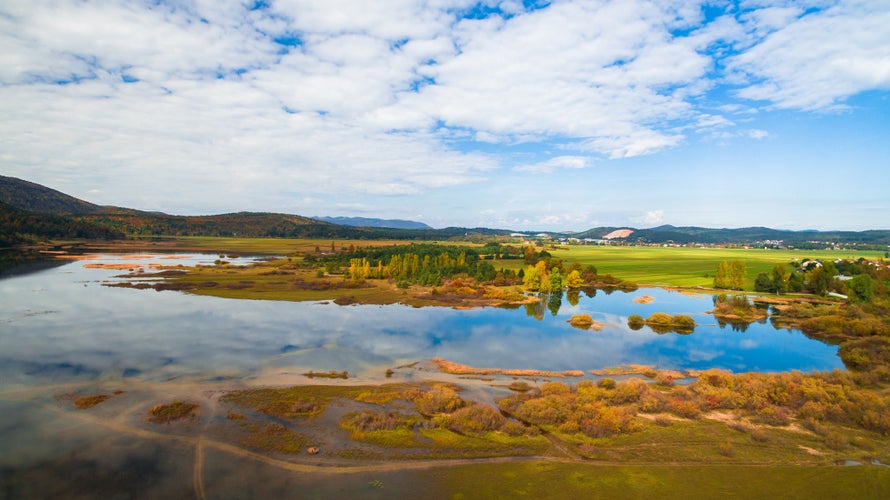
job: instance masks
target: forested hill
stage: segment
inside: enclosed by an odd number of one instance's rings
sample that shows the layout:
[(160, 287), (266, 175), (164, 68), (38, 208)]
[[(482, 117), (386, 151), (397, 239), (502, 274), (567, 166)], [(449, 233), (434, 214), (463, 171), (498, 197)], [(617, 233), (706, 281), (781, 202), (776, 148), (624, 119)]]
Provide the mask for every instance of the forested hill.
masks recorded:
[[(379, 219), (337, 218), (341, 223), (332, 223), (297, 215), (245, 212), (205, 216), (180, 216), (116, 207), (95, 205), (38, 184), (16, 178), (0, 176), (0, 247), (42, 239), (75, 238), (118, 238), (129, 236), (216, 236), (363, 239), (438, 240), (454, 238), (506, 236), (512, 231), (498, 229), (453, 227), (442, 229), (425, 227), (411, 228), (366, 227)], [(854, 231), (791, 231), (757, 227), (732, 229), (663, 226), (646, 229), (601, 227), (575, 234), (561, 233), (553, 236), (599, 239), (617, 234), (626, 236), (612, 241), (653, 243), (756, 244), (779, 242), (804, 248), (832, 243), (852, 243), (870, 245), (890, 245), (890, 230)], [(365, 224), (362, 228), (344, 223)]]
[(13, 207), (32, 212), (52, 214), (88, 214), (102, 211), (103, 207), (84, 201), (39, 184), (12, 177), (0, 176), (0, 200)]
[(35, 243), (47, 239), (119, 239), (125, 237), (125, 233), (98, 224), (63, 215), (37, 213), (22, 210), (0, 201), (0, 248), (18, 245)]
[(11, 177), (0, 177), (0, 202), (5, 203), (2, 207), (2, 232), (5, 236), (3, 246), (44, 239), (68, 237), (99, 238), (119, 238), (127, 236), (221, 236), (364, 239), (433, 240), (474, 235), (504, 235), (510, 231), (482, 228), (408, 229), (380, 227), (357, 227), (334, 224), (297, 215), (245, 212), (204, 216), (181, 216), (116, 207), (96, 205), (34, 183)]

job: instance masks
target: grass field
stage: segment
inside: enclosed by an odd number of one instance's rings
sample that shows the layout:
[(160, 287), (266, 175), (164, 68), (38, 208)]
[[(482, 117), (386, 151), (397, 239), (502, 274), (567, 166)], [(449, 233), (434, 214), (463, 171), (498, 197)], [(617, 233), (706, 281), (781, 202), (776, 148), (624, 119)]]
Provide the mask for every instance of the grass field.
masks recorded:
[(876, 251), (854, 251), (737, 249), (652, 247), (571, 246), (549, 251), (553, 256), (568, 262), (577, 262), (596, 265), (599, 274), (609, 274), (641, 284), (652, 285), (693, 287), (697, 286), (711, 287), (718, 264), (723, 261), (740, 260), (746, 262), (746, 290), (753, 290), (754, 280), (759, 272), (769, 273), (776, 264), (806, 259), (857, 259), (861, 257), (875, 259), (883, 257), (883, 253)]
[(781, 466), (770, 467), (705, 465), (696, 467), (667, 465), (613, 466), (592, 464), (530, 461), (493, 464), (461, 465), (443, 471), (435, 469), (422, 474), (430, 491), (444, 492), (452, 498), (647, 498), (655, 499), (674, 498), (694, 499), (703, 498), (799, 498), (820, 499), (849, 498), (876, 499), (890, 497), (890, 468), (870, 466), (848, 467), (831, 466), (815, 467)]
[[(816, 259), (833, 260), (838, 259), (883, 258), (883, 251), (788, 250), (700, 248), (594, 246), (572, 245), (547, 250), (555, 257), (569, 263), (594, 264), (601, 275), (608, 274), (644, 285), (691, 287), (711, 287), (718, 264), (723, 261), (741, 260), (746, 263), (746, 290), (753, 290), (754, 280), (759, 272), (769, 273), (777, 263), (788, 263), (794, 260)], [(332, 244), (337, 251), (350, 246), (361, 247), (373, 246), (406, 245), (412, 242), (391, 240), (348, 240), (214, 237), (182, 237), (141, 243), (176, 250), (204, 251), (214, 253), (227, 253), (287, 255), (299, 252), (330, 251)], [(526, 267), (522, 260), (494, 261), (494, 267), (517, 270)], [(477, 246), (471, 243), (439, 242), (445, 244)]]

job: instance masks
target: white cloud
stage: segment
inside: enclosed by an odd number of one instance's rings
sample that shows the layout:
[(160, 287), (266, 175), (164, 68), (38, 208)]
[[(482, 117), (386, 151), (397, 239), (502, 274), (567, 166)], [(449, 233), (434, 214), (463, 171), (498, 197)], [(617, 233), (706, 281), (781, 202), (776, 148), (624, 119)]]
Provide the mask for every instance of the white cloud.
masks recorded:
[(718, 128), (733, 125), (733, 122), (720, 115), (703, 114), (698, 117), (696, 125), (699, 129), (710, 128)]
[(703, 76), (709, 64), (708, 58), (699, 53), (691, 40), (673, 38), (667, 33), (659, 4), (639, 1), (589, 3), (568, 1), (508, 19), (463, 20), (454, 28), (459, 54), (428, 68), (437, 84), (422, 88), (417, 94), (406, 94), (395, 106), (400, 108), (423, 109), (429, 116), (436, 116), (448, 126), (463, 127), (498, 135), (532, 134), (541, 137), (562, 135), (585, 139), (589, 149), (614, 157), (645, 154), (677, 143), (678, 136), (661, 131), (664, 122), (694, 114), (684, 98), (683, 88)]
[(557, 169), (577, 169), (586, 168), (592, 165), (592, 161), (589, 157), (573, 156), (558, 156), (539, 163), (518, 166), (513, 169), (519, 171), (546, 173), (550, 173)]
[[(708, 102), (710, 91), (726, 82), (746, 82), (738, 92), (746, 99), (765, 99), (781, 107), (824, 109), (863, 89), (888, 88), (889, 14), (876, 3), (848, 2), (800, 17), (813, 2), (746, 2), (704, 25), (702, 2), (639, 0), (559, 0), (539, 8), (525, 8), (520, 1), (484, 1), (501, 12), (480, 20), (461, 17), (475, 2), (468, 0), (395, 0), (369, 5), (363, 0), (280, 0), (253, 11), (245, 4), (209, 0), (138, 2), (123, 0), (9, 0), (0, 4), (0, 147), (3, 171), (80, 194), (95, 193), (93, 201), (185, 212), (243, 209), (312, 211), (304, 205), (336, 197), (364, 197), (360, 204), (373, 208), (375, 196), (403, 197), (469, 186), (498, 176), (557, 171), (579, 174), (595, 162), (648, 155), (686, 143), (686, 134), (763, 138), (768, 133), (755, 127), (742, 131), (733, 119), (758, 112), (755, 103)], [(502, 219), (556, 224), (572, 222), (564, 215), (546, 221), (524, 213)], [(508, 169), (518, 158), (536, 158), (533, 162)], [(727, 62), (732, 73), (721, 74)]]
[(769, 133), (766, 131), (758, 129), (752, 129), (748, 131), (747, 130), (748, 137), (755, 139), (761, 139), (765, 138), (769, 136)]
[[(749, 99), (770, 101), (777, 107), (811, 110), (835, 108), (851, 95), (869, 89), (890, 89), (890, 22), (890, 6), (885, 2), (852, 1), (839, 3), (824, 10), (797, 18), (793, 16), (749, 15), (751, 19), (767, 17), (768, 21), (757, 19), (750, 22), (765, 22), (772, 31), (750, 49), (730, 59), (729, 68), (751, 79), (753, 83), (741, 89), (738, 95)], [(753, 29), (757, 30), (761, 26), (756, 23)]]
[(645, 216), (643, 220), (646, 224), (652, 226), (656, 226), (663, 223), (664, 210), (653, 210), (651, 211), (647, 211)]

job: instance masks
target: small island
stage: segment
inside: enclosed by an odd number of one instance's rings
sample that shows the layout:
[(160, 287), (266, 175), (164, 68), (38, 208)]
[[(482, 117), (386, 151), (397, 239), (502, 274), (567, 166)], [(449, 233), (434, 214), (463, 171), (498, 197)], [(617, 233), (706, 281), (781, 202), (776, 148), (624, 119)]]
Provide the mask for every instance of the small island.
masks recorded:
[(694, 320), (691, 316), (681, 314), (673, 315), (661, 312), (657, 312), (644, 319), (639, 315), (634, 314), (628, 317), (628, 325), (631, 330), (640, 330), (644, 325), (649, 327), (656, 333), (660, 334), (674, 332), (680, 334), (689, 334), (693, 332), (696, 325)]
[(769, 316), (768, 309), (757, 307), (750, 302), (747, 296), (743, 295), (731, 295), (721, 294), (715, 297), (714, 308), (710, 313), (714, 315), (718, 320), (734, 323), (751, 323), (757, 321), (765, 320)]
[(599, 332), (605, 325), (601, 323), (594, 321), (589, 314), (579, 314), (577, 315), (573, 315), (567, 322), (573, 327), (586, 330), (588, 329), (592, 329)]

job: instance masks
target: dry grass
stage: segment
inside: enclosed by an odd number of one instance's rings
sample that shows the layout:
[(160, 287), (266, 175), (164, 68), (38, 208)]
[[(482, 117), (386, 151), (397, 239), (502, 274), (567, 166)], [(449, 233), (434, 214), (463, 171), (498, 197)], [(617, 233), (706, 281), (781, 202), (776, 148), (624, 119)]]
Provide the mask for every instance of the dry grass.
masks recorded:
[(302, 434), (294, 431), (280, 424), (274, 423), (266, 425), (260, 430), (251, 434), (241, 441), (243, 445), (251, 448), (289, 454), (296, 454), (301, 452), (303, 447), (307, 445), (307, 438)]
[(317, 378), (340, 379), (348, 379), (348, 372), (344, 371), (340, 372), (332, 370), (325, 372), (320, 372), (310, 371), (302, 374), (309, 378)]
[(148, 420), (153, 423), (168, 423), (187, 418), (193, 418), (197, 416), (197, 411), (200, 407), (197, 403), (177, 401), (167, 404), (158, 404), (151, 408), (148, 413)]
[(476, 368), (435, 357), (432, 360), (441, 372), (457, 375), (501, 375), (519, 377), (549, 377), (553, 378), (584, 377), (584, 372), (580, 370), (569, 370), (560, 372), (528, 369), (510, 369), (488, 368)]
[(124, 270), (129, 270), (141, 267), (141, 264), (129, 263), (122, 263), (114, 264), (108, 263), (102, 264), (88, 263), (83, 265), (84, 268), (95, 269), (101, 269)]
[(95, 395), (91, 395), (74, 398), (74, 404), (77, 409), (88, 409), (93, 407), (105, 401), (111, 397), (111, 395), (105, 394), (99, 394)]

